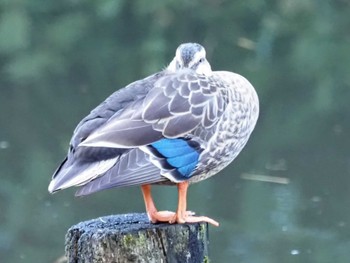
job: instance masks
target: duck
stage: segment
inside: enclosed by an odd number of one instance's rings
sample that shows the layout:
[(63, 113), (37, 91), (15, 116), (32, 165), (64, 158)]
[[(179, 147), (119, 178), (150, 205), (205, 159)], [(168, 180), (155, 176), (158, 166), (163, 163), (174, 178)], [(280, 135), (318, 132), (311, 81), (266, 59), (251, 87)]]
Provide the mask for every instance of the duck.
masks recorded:
[[(206, 49), (198, 43), (183, 43), (176, 49), (175, 56), (165, 69), (130, 84), (116, 91), (81, 120), (75, 129), (71, 138), (67, 155), (54, 173), (48, 188), (50, 194), (71, 187), (79, 187), (75, 196), (84, 196), (106, 189), (133, 186), (140, 186), (149, 220), (153, 223), (187, 223), (206, 222), (216, 226), (220, 225), (217, 221), (207, 216), (196, 216), (195, 213), (187, 210), (187, 194), (189, 185), (202, 181), (217, 174), (231, 163), (243, 149), (255, 127), (259, 114), (259, 102), (257, 94), (251, 83), (241, 75), (227, 71), (213, 71), (206, 57)], [(178, 205), (175, 212), (157, 210), (151, 191), (153, 185), (169, 185), (176, 186), (178, 191)]]

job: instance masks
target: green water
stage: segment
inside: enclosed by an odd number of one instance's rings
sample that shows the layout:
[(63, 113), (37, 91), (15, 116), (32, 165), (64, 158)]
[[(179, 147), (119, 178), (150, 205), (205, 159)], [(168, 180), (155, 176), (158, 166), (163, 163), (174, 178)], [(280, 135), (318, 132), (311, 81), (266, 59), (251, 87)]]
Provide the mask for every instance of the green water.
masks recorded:
[[(350, 192), (350, 105), (350, 39), (349, 34), (350, 10), (348, 1), (224, 1), (111, 1), (20, 1), (0, 1), (0, 224), (0, 262), (53, 262), (64, 254), (64, 235), (69, 227), (78, 222), (104, 215), (144, 211), (141, 193), (138, 187), (106, 191), (84, 198), (74, 198), (74, 190), (67, 190), (52, 196), (46, 191), (51, 175), (67, 151), (69, 139), (78, 121), (107, 96), (124, 85), (162, 69), (173, 57), (175, 49), (181, 42), (195, 41), (205, 45), (213, 70), (224, 69), (242, 74), (252, 82), (258, 92), (261, 104), (261, 114), (256, 128), (246, 147), (234, 163), (218, 175), (206, 181), (189, 187), (189, 209), (214, 218), (220, 222), (220, 228), (210, 227), (210, 262), (305, 263), (347, 263), (350, 257)], [(156, 187), (155, 200), (160, 209), (176, 209), (176, 188)], [(275, 182), (266, 182), (267, 176), (272, 176)]]

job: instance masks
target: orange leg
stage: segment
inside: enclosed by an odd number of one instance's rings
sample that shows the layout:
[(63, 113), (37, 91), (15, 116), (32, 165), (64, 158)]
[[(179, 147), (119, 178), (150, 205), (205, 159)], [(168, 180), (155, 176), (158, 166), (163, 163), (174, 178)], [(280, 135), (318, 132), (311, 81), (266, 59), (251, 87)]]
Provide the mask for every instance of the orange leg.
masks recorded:
[(194, 216), (194, 212), (186, 211), (187, 207), (187, 191), (189, 184), (188, 182), (183, 182), (178, 184), (178, 207), (176, 213), (168, 211), (157, 211), (152, 198), (151, 193), (151, 185), (142, 185), (141, 187), (145, 203), (146, 209), (148, 216), (152, 223), (160, 222), (179, 223), (186, 223), (206, 222), (211, 224), (215, 226), (219, 226), (219, 223), (212, 219), (205, 216)]
[(158, 212), (154, 204), (153, 199), (151, 193), (151, 185), (142, 185), (141, 188), (143, 195), (144, 200), (147, 214), (149, 218), (152, 223), (161, 222), (168, 222), (172, 220), (175, 214), (174, 212), (166, 211), (162, 211)]

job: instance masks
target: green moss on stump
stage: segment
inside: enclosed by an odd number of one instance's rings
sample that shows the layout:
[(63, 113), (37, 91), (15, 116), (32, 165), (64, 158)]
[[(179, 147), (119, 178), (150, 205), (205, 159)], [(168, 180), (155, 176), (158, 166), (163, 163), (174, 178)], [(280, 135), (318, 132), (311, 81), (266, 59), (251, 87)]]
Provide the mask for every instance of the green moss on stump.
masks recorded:
[(69, 261), (74, 263), (85, 262), (137, 262), (141, 263), (145, 262), (205, 262), (209, 262), (208, 255), (208, 226), (206, 223), (186, 224), (150, 224), (146, 214), (129, 214), (123, 215), (108, 216), (80, 223), (70, 228), (66, 236), (66, 254)]

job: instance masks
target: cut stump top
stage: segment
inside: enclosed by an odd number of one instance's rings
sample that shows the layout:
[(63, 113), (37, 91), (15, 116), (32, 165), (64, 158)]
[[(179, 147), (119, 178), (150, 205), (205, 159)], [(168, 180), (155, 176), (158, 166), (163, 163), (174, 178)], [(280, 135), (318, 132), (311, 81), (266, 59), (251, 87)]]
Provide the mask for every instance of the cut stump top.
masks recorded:
[(184, 224), (166, 224), (168, 223), (154, 224), (150, 223), (145, 213), (135, 213), (131, 214), (127, 214), (106, 216), (76, 224), (69, 229), (66, 236), (66, 253), (69, 263), (92, 262), (136, 262), (140, 263), (147, 262), (197, 262), (208, 262), (208, 227), (207, 223)]

